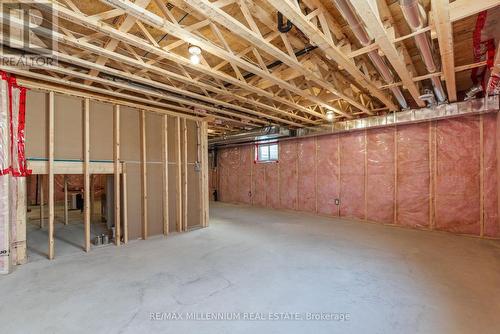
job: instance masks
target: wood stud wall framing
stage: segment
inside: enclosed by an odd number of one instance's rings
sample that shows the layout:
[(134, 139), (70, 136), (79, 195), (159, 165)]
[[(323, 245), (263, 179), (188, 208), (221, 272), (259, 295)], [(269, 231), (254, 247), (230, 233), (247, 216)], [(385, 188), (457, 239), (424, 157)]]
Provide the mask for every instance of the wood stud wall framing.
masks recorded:
[[(34, 167), (34, 174), (39, 178), (40, 214), (40, 228), (42, 228), (44, 220), (47, 217), (48, 231), (48, 258), (52, 260), (55, 256), (54, 229), (55, 217), (54, 174), (77, 173), (78, 169), (67, 169), (54, 159), (54, 143), (55, 91), (47, 91), (47, 130), (48, 156), (46, 168)], [(114, 183), (113, 188), (115, 199), (113, 208), (115, 219), (116, 236), (115, 244), (128, 243), (128, 229), (127, 180), (127, 164), (121, 160), (120, 127), (121, 109), (119, 104), (114, 104), (112, 121), (113, 159), (113, 169), (106, 169), (109, 174), (113, 174)], [(180, 232), (188, 230), (188, 212), (189, 208), (188, 183), (188, 173), (191, 163), (188, 163), (188, 122), (193, 120), (179, 116), (175, 116), (175, 133), (176, 181), (175, 188), (177, 207), (176, 229)], [(91, 173), (101, 170), (90, 159), (90, 97), (83, 97), (82, 102), (82, 128), (83, 158), (80, 169), (84, 177), (84, 242), (83, 249), (87, 252), (91, 250), (91, 205), (90, 201)], [(200, 181), (200, 227), (208, 227), (208, 209), (209, 205), (208, 182), (208, 121), (203, 119), (196, 119), (197, 128), (198, 152), (201, 167), (199, 175)], [(146, 110), (139, 110), (140, 154), (141, 214), (141, 239), (148, 239), (148, 204), (146, 139), (147, 135)], [(169, 186), (168, 178), (169, 170), (168, 154), (168, 134), (169, 116), (162, 114), (161, 118), (162, 154), (162, 185), (163, 234), (168, 236), (170, 227), (169, 214), (169, 189), (174, 189)], [(44, 216), (44, 190), (43, 181), (46, 174), (48, 179), (48, 217)], [(64, 179), (65, 203), (67, 203), (67, 179), (65, 175)], [(68, 224), (68, 210), (65, 205), (64, 216), (64, 225)]]

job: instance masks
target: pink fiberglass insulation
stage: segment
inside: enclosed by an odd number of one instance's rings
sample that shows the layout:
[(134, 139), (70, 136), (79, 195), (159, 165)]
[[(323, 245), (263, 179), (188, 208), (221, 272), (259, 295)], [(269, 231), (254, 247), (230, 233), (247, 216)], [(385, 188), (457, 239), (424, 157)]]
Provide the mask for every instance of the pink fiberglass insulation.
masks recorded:
[(316, 196), (315, 169), (315, 162), (316, 156), (315, 152), (316, 148), (315, 142), (316, 138), (306, 138), (298, 142), (298, 210), (302, 211), (315, 212), (316, 210)]
[(365, 165), (365, 131), (359, 131), (340, 136), (340, 197), (340, 216), (362, 219), (365, 219), (365, 187), (364, 183)]
[(279, 208), (280, 204), (279, 203), (279, 163), (275, 162), (265, 164), (266, 168), (266, 206), (270, 208)]
[(339, 182), (339, 167), (338, 152), (339, 136), (327, 135), (329, 136), (322, 136), (317, 138), (317, 207), (318, 213), (330, 215), (338, 215), (338, 207), (335, 203), (335, 199), (339, 198), (340, 185)]
[(218, 196), (221, 201), (227, 202), (229, 201), (228, 190), (229, 173), (228, 162), (229, 150), (225, 149), (219, 150), (218, 161), (219, 182), (218, 189)]
[(297, 188), (298, 184), (297, 165), (297, 141), (293, 140), (289, 140), (280, 142), (279, 150), (280, 182), (280, 207), (286, 209), (297, 209)]
[(228, 162), (228, 190), (227, 188), (229, 200), (231, 202), (237, 202), (239, 198), (239, 178), (240, 156), (240, 151), (238, 147), (234, 147), (229, 149)]
[(483, 171), (484, 183), (484, 235), (490, 237), (500, 237), (500, 223), (498, 215), (498, 191), (497, 160), (497, 121), (498, 121), (497, 114), (484, 114), (483, 119), (484, 149), (484, 167)]
[(480, 143), (479, 136), (479, 122), (477, 117), (463, 117), (455, 119), (444, 120), (437, 123), (437, 158), (436, 191), (435, 225), (436, 229), (459, 233), (479, 235), (480, 231), (480, 188), (479, 171), (480, 167), (479, 152)]
[(396, 133), (397, 139), (397, 213), (396, 224), (412, 227), (429, 227), (429, 204), (430, 195), (429, 191), (430, 183), (429, 152), (429, 123), (422, 123), (397, 127)]
[(238, 191), (237, 202), (248, 204), (252, 203), (251, 202), (251, 181), (252, 183), (251, 175), (251, 171), (254, 158), (253, 155), (253, 146), (243, 146), (238, 149), (240, 150), (239, 159), (240, 167), (238, 171), (239, 175), (239, 181), (235, 188)]
[(366, 191), (367, 205), (367, 219), (373, 221), (385, 223), (392, 223), (394, 219), (394, 193), (395, 155), (394, 138), (395, 132), (394, 128), (377, 129), (367, 132), (367, 187)]
[(266, 165), (262, 163), (254, 163), (253, 168), (253, 181), (252, 200), (252, 204), (258, 206), (266, 206)]

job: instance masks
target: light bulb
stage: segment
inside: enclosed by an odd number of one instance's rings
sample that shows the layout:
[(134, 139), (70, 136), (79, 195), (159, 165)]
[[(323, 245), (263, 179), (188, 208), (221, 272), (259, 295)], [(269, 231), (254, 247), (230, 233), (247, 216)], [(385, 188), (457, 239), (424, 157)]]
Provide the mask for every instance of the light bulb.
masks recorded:
[(190, 60), (192, 64), (197, 65), (199, 64), (201, 60), (200, 56), (196, 54), (192, 54), (190, 57)]
[(195, 45), (190, 45), (188, 49), (188, 52), (193, 55), (199, 55), (201, 54), (201, 50), (200, 47), (199, 47)]
[(332, 121), (334, 120), (334, 112), (330, 110), (326, 112), (326, 119), (331, 122)]

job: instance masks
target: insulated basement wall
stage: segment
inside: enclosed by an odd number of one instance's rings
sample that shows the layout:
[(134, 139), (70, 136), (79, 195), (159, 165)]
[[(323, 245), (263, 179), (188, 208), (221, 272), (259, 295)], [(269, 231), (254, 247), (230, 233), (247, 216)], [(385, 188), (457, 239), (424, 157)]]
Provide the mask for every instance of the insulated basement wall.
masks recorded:
[[(254, 163), (254, 144), (220, 149), (218, 156), (219, 199), (225, 202), (243, 203), (271, 208), (297, 210), (412, 228), (438, 230), (470, 235), (494, 238), (500, 238), (499, 204), (498, 195), (499, 118), (496, 113), (485, 114), (406, 125), (364, 130), (347, 133), (279, 141), (279, 161), (272, 163)], [(340, 205), (335, 204), (336, 199), (340, 200)]]
[[(121, 105), (120, 110), (120, 143), (121, 159), (124, 163), (127, 174), (127, 203), (128, 239), (136, 239), (142, 237), (143, 205), (142, 191), (140, 110)], [(146, 196), (148, 236), (163, 234), (163, 199), (162, 126), (163, 115), (145, 111), (146, 169)], [(82, 108), (82, 98), (55, 94), (55, 159), (83, 159)], [(37, 158), (46, 159), (48, 150), (47, 139), (47, 93), (36, 91), (28, 91), (26, 114), (26, 155), (28, 159)], [(113, 104), (90, 101), (90, 160), (113, 161)], [(195, 161), (199, 161), (197, 152), (198, 144), (197, 122), (187, 119), (187, 169), (188, 228), (201, 225), (200, 192), (200, 172), (195, 170)], [(176, 118), (168, 115), (168, 142), (169, 186), (168, 190), (169, 210), (169, 232), (176, 231), (177, 189), (177, 167), (179, 163)], [(181, 134), (181, 148), (184, 143), (184, 136)], [(47, 199), (47, 185), (45, 185), (45, 199)]]

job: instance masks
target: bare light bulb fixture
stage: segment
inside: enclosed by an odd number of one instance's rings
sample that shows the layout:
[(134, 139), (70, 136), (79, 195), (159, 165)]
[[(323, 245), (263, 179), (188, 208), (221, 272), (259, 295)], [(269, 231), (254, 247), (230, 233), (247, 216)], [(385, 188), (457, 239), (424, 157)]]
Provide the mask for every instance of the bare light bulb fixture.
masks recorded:
[(190, 60), (192, 64), (197, 65), (200, 63), (201, 59), (201, 48), (195, 45), (190, 45), (188, 49), (188, 51), (190, 55)]
[(333, 121), (335, 117), (334, 116), (334, 112), (332, 110), (328, 110), (326, 113), (326, 119), (330, 122), (332, 122)]

